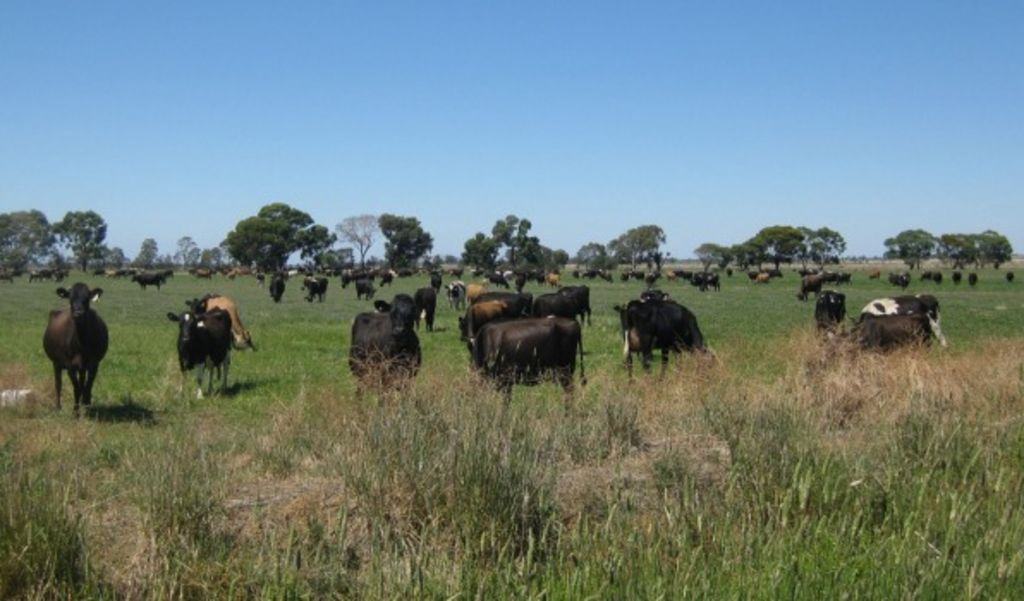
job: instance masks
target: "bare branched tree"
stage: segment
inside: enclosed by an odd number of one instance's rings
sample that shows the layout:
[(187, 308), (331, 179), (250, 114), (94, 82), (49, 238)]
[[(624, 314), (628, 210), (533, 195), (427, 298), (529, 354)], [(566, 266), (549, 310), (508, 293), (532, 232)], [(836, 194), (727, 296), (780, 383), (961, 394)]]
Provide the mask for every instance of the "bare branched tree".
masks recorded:
[(359, 254), (361, 267), (365, 267), (365, 257), (380, 233), (377, 216), (368, 214), (348, 217), (336, 226), (336, 231), (341, 238), (354, 245)]

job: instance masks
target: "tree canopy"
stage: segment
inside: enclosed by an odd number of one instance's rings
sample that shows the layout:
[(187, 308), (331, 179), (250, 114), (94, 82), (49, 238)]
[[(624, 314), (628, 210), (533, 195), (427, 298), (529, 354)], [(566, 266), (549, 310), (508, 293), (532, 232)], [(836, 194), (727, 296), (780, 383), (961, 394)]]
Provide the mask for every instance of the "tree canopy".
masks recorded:
[(532, 227), (530, 220), (513, 215), (509, 215), (502, 219), (497, 221), (492, 229), (492, 236), (499, 249), (505, 248), (506, 260), (513, 268), (523, 262), (537, 263), (540, 256), (540, 240), (535, 236), (530, 236), (529, 233)]
[(99, 214), (91, 211), (72, 211), (67, 213), (62, 220), (53, 226), (53, 232), (64, 246), (73, 254), (78, 265), (84, 271), (88, 269), (88, 261), (102, 259), (105, 248), (103, 244), (107, 234), (107, 224)]
[(482, 269), (491, 270), (495, 269), (499, 250), (497, 241), (481, 232), (478, 232), (464, 243), (464, 249), (462, 255), (462, 261), (464, 264), (474, 266)]
[(418, 261), (433, 249), (433, 237), (423, 229), (418, 219), (414, 217), (399, 216), (390, 214), (382, 214), (377, 221), (382, 234), (386, 240), (385, 247), (385, 258), (392, 267), (399, 268), (405, 268), (415, 266)]
[(700, 245), (694, 250), (694, 254), (703, 265), (704, 271), (708, 271), (711, 265), (716, 265), (723, 269), (727, 267), (733, 258), (732, 247), (725, 246), (714, 243), (707, 242)]
[(51, 227), (45, 215), (37, 210), (0, 213), (0, 266), (15, 269), (23, 269), (33, 262), (42, 262), (51, 254), (55, 240)]
[(262, 207), (256, 216), (245, 218), (237, 223), (234, 230), (228, 233), (224, 243), (229, 254), (241, 265), (256, 265), (266, 271), (275, 271), (284, 267), (292, 253), (302, 251), (303, 258), (314, 259), (325, 251), (334, 241), (326, 244), (330, 233), (322, 226), (315, 226), (312, 218), (306, 213), (283, 203), (273, 203)]
[(607, 246), (608, 252), (616, 258), (618, 262), (628, 264), (634, 269), (638, 263), (655, 264), (659, 269), (663, 256), (659, 247), (666, 242), (666, 236), (661, 227), (656, 225), (642, 225), (628, 230), (620, 236), (609, 242)]
[(898, 259), (904, 261), (911, 269), (920, 268), (921, 262), (933, 256), (936, 250), (938, 241), (932, 234), (922, 229), (905, 230), (892, 237), (885, 240), (883, 244), (886, 248), (885, 257), (891, 259)]

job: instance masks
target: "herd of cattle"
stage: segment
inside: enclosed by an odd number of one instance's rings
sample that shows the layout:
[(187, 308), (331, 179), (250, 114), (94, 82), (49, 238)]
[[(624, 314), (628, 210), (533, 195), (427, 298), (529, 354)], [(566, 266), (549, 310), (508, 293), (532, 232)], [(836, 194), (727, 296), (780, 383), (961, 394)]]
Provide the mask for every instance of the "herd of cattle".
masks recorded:
[[(361, 386), (399, 382), (416, 375), (423, 359), (417, 331), (422, 320), (428, 332), (433, 331), (438, 298), (443, 288), (449, 307), (464, 314), (458, 320), (460, 339), (465, 342), (473, 368), (508, 396), (515, 384), (532, 384), (551, 378), (569, 392), (574, 388), (576, 365), (579, 360), (580, 382), (585, 383), (582, 327), (591, 323), (590, 288), (586, 285), (562, 285), (558, 273), (533, 277), (554, 290), (535, 296), (522, 290), (518, 275), (490, 274), (487, 283), (469, 283), (457, 280), (444, 285), (440, 271), (430, 275), (430, 285), (416, 290), (413, 295), (395, 294), (390, 302), (375, 300), (374, 311), (357, 314), (352, 323), (349, 367)], [(938, 299), (931, 294), (905, 295), (876, 299), (864, 306), (852, 328), (846, 329), (846, 296), (822, 285), (849, 283), (849, 274), (803, 272), (797, 297), (802, 301), (815, 294), (815, 322), (828, 338), (848, 340), (862, 348), (885, 350), (909, 344), (928, 344), (934, 336), (945, 347)], [(91, 402), (93, 381), (108, 347), (107, 326), (91, 306), (104, 291), (78, 282), (69, 289), (58, 287), (57, 294), (68, 301), (68, 307), (50, 313), (42, 345), (53, 366), (57, 405), (60, 409), (63, 370), (68, 372), (74, 390), (75, 412)], [(199, 398), (203, 393), (203, 376), (208, 375), (206, 390), (212, 391), (215, 374), (226, 387), (232, 348), (256, 350), (251, 335), (242, 323), (236, 304), (228, 297), (212, 294), (187, 301), (185, 311), (166, 314), (178, 326), (177, 351), (182, 375), (195, 369)], [(633, 355), (640, 355), (644, 369), (649, 371), (654, 352), (661, 351), (661, 369), (664, 374), (671, 353), (698, 352), (713, 357), (693, 312), (653, 286), (657, 278), (641, 277), (648, 285), (638, 298), (614, 307), (619, 319), (624, 361), (631, 378)], [(354, 283), (358, 298), (372, 300), (375, 292), (374, 279), (379, 276), (381, 287), (390, 284), (399, 273), (341, 273), (342, 288)], [(303, 275), (302, 284), (307, 301), (324, 300), (329, 280), (325, 275)], [(717, 287), (717, 274), (676, 272), (673, 277), (697, 282), (701, 290)], [(280, 272), (272, 275), (268, 291), (275, 302), (281, 301), (290, 273)], [(143, 287), (162, 285), (171, 273), (136, 273), (130, 276)], [(518, 290), (489, 291), (488, 283), (509, 289), (509, 278)], [(924, 273), (921, 277), (941, 284), (941, 273)], [(905, 274), (894, 274), (893, 284), (904, 288)], [(604, 276), (586, 272), (572, 275), (585, 278)], [(780, 276), (764, 272), (751, 279)]]

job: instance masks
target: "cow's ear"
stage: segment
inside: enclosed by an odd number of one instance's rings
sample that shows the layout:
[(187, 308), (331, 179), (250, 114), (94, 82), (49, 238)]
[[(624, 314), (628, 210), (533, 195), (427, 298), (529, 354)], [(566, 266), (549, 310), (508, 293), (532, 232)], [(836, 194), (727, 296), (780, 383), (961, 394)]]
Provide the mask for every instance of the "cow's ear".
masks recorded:
[(62, 287), (60, 287), (56, 290), (56, 294), (61, 298), (68, 298), (69, 294), (69, 293), (66, 288)]
[(92, 294), (91, 298), (91, 302), (97, 302), (103, 293), (103, 288), (96, 288), (91, 291)]
[(180, 320), (179, 316), (173, 312), (169, 312), (168, 311), (167, 316), (169, 320), (175, 322), (179, 322)]
[(377, 311), (383, 313), (390, 311), (390, 304), (385, 301), (381, 300), (374, 301), (374, 306)]

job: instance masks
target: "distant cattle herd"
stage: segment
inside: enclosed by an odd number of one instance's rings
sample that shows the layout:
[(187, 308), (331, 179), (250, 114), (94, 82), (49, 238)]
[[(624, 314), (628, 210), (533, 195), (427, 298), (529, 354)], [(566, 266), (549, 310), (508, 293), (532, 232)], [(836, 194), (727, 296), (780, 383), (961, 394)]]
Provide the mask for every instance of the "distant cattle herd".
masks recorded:
[[(460, 338), (466, 343), (472, 367), (508, 396), (514, 385), (554, 380), (568, 392), (573, 389), (578, 361), (581, 383), (585, 383), (583, 326), (591, 321), (590, 288), (586, 285), (565, 285), (559, 272), (525, 271), (472, 272), (487, 283), (462, 282), (463, 268), (446, 270), (453, 280), (444, 285), (442, 271), (429, 272), (429, 286), (417, 289), (413, 295), (395, 294), (390, 302), (375, 300), (374, 311), (357, 314), (352, 323), (349, 365), (361, 389), (368, 385), (387, 386), (416, 375), (423, 361), (417, 330), (423, 321), (427, 332), (433, 332), (438, 299), (441, 289), (450, 308), (464, 313), (458, 320)], [(852, 273), (799, 270), (798, 300), (816, 296), (814, 316), (818, 329), (829, 337), (847, 340), (864, 349), (886, 350), (909, 344), (928, 344), (934, 336), (945, 347), (938, 299), (932, 294), (904, 295), (876, 299), (865, 305), (851, 329), (845, 330), (846, 295), (823, 285), (851, 283)], [(721, 291), (719, 272), (678, 270), (651, 272), (629, 270), (620, 272), (621, 281), (642, 280), (647, 288), (638, 298), (614, 307), (619, 317), (623, 357), (630, 378), (634, 354), (640, 356), (644, 370), (649, 370), (654, 351), (661, 351), (661, 372), (665, 371), (671, 353), (694, 352), (714, 357), (701, 331), (696, 314), (653, 286), (662, 278), (688, 281), (701, 291)], [(57, 407), (60, 407), (62, 373), (68, 371), (74, 391), (75, 411), (91, 402), (92, 387), (108, 346), (107, 326), (91, 306), (104, 292), (78, 282), (69, 289), (58, 287), (57, 295), (68, 300), (67, 308), (51, 312), (44, 336), (44, 351), (53, 364)], [(207, 391), (212, 392), (215, 373), (226, 387), (231, 348), (256, 350), (251, 335), (242, 323), (237, 305), (231, 298), (212, 294), (186, 301), (186, 311), (166, 314), (178, 326), (177, 351), (182, 374), (197, 369), (197, 397), (203, 394), (203, 375), (208, 373)], [(280, 302), (288, 279), (301, 275), (306, 300), (324, 302), (330, 276), (340, 276), (342, 289), (354, 284), (357, 300), (372, 300), (378, 288), (415, 273), (410, 270), (350, 270), (339, 273), (315, 274), (295, 270), (264, 274), (238, 267), (218, 273), (230, 279), (253, 274), (262, 287), (270, 275), (269, 293), (275, 303)], [(94, 275), (130, 279), (144, 290), (151, 285), (159, 289), (174, 273), (170, 271), (99, 270)], [(41, 269), (29, 272), (29, 280), (62, 281), (68, 274), (60, 270)], [(780, 269), (746, 272), (751, 283), (762, 284), (784, 276)], [(571, 271), (572, 278), (614, 281), (612, 274), (602, 270)], [(910, 273), (889, 273), (889, 283), (904, 290), (910, 285)], [(535, 296), (522, 290), (530, 280), (555, 291)], [(943, 272), (923, 271), (919, 279), (942, 285)], [(212, 279), (215, 271), (194, 268), (194, 277)], [(18, 274), (0, 271), (0, 281), (12, 281)], [(967, 280), (971, 287), (978, 285), (977, 272), (969, 272)], [(964, 279), (959, 269), (950, 277), (955, 285)], [(880, 279), (880, 271), (867, 272), (868, 279)], [(1006, 283), (1014, 282), (1014, 273), (1005, 273)]]

